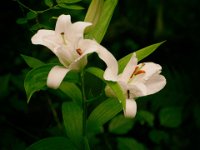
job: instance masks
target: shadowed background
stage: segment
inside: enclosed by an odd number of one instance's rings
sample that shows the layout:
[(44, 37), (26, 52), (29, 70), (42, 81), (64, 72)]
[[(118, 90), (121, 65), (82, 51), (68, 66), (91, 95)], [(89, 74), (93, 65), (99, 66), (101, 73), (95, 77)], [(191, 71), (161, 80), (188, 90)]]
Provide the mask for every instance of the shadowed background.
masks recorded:
[[(157, 150), (170, 149), (174, 150), (181, 149), (200, 149), (199, 139), (200, 129), (199, 75), (199, 60), (200, 46), (199, 48), (200, 23), (199, 0), (193, 0), (188, 1), (184, 0), (170, 0), (166, 1), (162, 0), (127, 0), (120, 1), (115, 11), (106, 35), (102, 43), (109, 50), (119, 59), (123, 56), (151, 44), (167, 40), (161, 47), (142, 61), (152, 61), (163, 65), (163, 73), (166, 77), (167, 81), (167, 85), (164, 90), (154, 95), (137, 99), (138, 109), (143, 109), (148, 110), (154, 114), (154, 126), (147, 123), (136, 122), (133, 128), (126, 136), (134, 138), (148, 148)], [(23, 83), (26, 73), (29, 69), (19, 54), (24, 54), (38, 58), (44, 61), (49, 59), (52, 55), (49, 51), (44, 48), (32, 45), (30, 40), (35, 31), (30, 30), (35, 21), (30, 21), (24, 24), (17, 24), (16, 19), (26, 16), (27, 10), (19, 6), (16, 1), (4, 1), (0, 7), (0, 16), (1, 22), (0, 27), (1, 31), (0, 60), (0, 149), (5, 150), (21, 150), (35, 141), (48, 136), (53, 133), (59, 133), (51, 128), (56, 122), (54, 119), (51, 108), (52, 105), (60, 105), (60, 100), (47, 101), (47, 92), (38, 92), (29, 104), (26, 103), (26, 98)], [(55, 20), (46, 20), (51, 15), (58, 16), (61, 12), (55, 11), (51, 11), (41, 17), (41, 21), (50, 27), (54, 26)], [(33, 9), (39, 10), (46, 9), (46, 6), (41, 2), (23, 0), (25, 4)], [(82, 10), (77, 13), (66, 11), (66, 14), (71, 13), (73, 20), (83, 19), (86, 10)], [(88, 6), (88, 1), (84, 1), (81, 5)], [(110, 135), (111, 137), (116, 135)]]

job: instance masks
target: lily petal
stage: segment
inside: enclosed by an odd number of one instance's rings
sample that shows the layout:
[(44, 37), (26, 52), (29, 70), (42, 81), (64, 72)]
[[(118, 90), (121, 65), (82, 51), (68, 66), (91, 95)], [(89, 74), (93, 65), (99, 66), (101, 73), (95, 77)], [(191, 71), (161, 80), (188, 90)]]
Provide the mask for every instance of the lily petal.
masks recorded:
[(56, 89), (59, 87), (65, 76), (70, 70), (64, 67), (58, 66), (54, 66), (50, 71), (47, 78), (47, 86), (51, 88)]
[(128, 118), (134, 118), (136, 114), (137, 110), (137, 105), (134, 99), (126, 99), (126, 108), (124, 110), (124, 116)]
[(71, 21), (71, 16), (69, 15), (60, 15), (57, 20), (55, 29), (56, 33), (61, 34), (59, 33), (64, 33), (66, 29), (67, 28), (72, 24)]
[(129, 83), (128, 88), (130, 91), (130, 98), (141, 97), (142, 96), (146, 96), (147, 94), (147, 88), (145, 84), (141, 82), (137, 82), (131, 85)]
[(65, 38), (69, 41), (73, 43), (76, 43), (80, 40), (78, 39), (83, 39), (83, 35), (85, 28), (91, 25), (92, 25), (92, 23), (86, 22), (76, 22), (72, 24), (72, 25), (65, 29)]
[(101, 60), (103, 60), (107, 66), (107, 67), (104, 73), (104, 79), (107, 80), (112, 81), (116, 81), (117, 79), (118, 69), (118, 65), (117, 61), (113, 55), (105, 48), (96, 42), (97, 41), (86, 39), (84, 40), (80, 40), (79, 45), (80, 47), (84, 52), (82, 56), (80, 58), (89, 53), (96, 52)]
[(161, 71), (162, 67), (158, 64), (156, 64), (152, 62), (148, 62), (143, 64), (145, 65), (142, 67), (142, 71), (143, 69), (145, 71), (144, 78), (145, 80), (149, 80), (147, 79), (151, 78), (151, 76), (153, 76), (155, 74), (159, 74)]
[(62, 40), (60, 36), (59, 35), (54, 32), (56, 31), (42, 29), (38, 31), (31, 39), (32, 43), (34, 44), (43, 45), (50, 49), (53, 53), (57, 53), (55, 51), (55, 48), (60, 46), (62, 44)]
[(137, 53), (133, 53), (132, 57), (131, 58), (127, 64), (123, 71), (119, 76), (119, 80), (123, 81), (123, 82), (127, 83), (135, 69), (135, 68), (137, 65), (138, 59), (137, 61), (136, 54)]
[(164, 76), (157, 74), (156, 74), (152, 76), (145, 84), (147, 88), (147, 95), (153, 94), (159, 91), (164, 88), (164, 87), (166, 84), (166, 80)]

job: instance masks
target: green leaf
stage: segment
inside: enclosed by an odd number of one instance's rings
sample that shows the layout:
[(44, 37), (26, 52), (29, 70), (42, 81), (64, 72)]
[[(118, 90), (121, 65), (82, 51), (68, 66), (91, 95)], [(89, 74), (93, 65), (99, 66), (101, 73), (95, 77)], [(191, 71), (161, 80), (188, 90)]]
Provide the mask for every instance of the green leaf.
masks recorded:
[(45, 63), (33, 57), (28, 56), (24, 55), (21, 55), (22, 57), (25, 61), (29, 67), (34, 68), (44, 65)]
[(120, 104), (121, 102), (124, 109), (126, 104), (126, 99), (125, 95), (124, 95), (122, 90), (120, 86), (117, 82), (105, 81), (103, 77), (103, 75), (104, 71), (98, 68), (94, 67), (91, 67), (86, 70), (86, 71), (94, 75), (99, 78), (107, 84), (113, 91), (120, 102)]
[(138, 111), (137, 115), (137, 119), (139, 120), (141, 124), (144, 124), (146, 122), (149, 126), (153, 126), (154, 124), (154, 118), (155, 118), (153, 114), (147, 111), (141, 110), (142, 111)]
[(59, 89), (69, 97), (75, 102), (81, 106), (82, 102), (82, 95), (80, 90), (77, 86), (76, 84), (64, 81), (60, 86)]
[[(99, 18), (97, 24), (91, 28), (90, 27), (90, 31), (87, 33), (86, 33), (85, 37), (90, 39), (94, 39), (98, 42), (100, 43), (102, 40), (106, 32), (110, 22), (115, 8), (118, 2), (118, 0), (106, 0), (103, 5), (103, 8), (100, 8), (102, 13), (101, 13)], [(95, 12), (93, 12), (94, 13), (100, 13), (97, 11)], [(91, 12), (88, 13), (93, 13)]]
[(61, 3), (57, 5), (59, 6), (59, 7), (68, 9), (73, 10), (81, 10), (85, 9), (85, 8), (79, 5), (70, 5), (62, 3)]
[(120, 134), (125, 134), (129, 132), (132, 128), (134, 124), (134, 123), (133, 119), (123, 117), (125, 116), (123, 115), (119, 115), (117, 116), (111, 120), (110, 124), (109, 125), (109, 130), (111, 133)]
[[(165, 42), (165, 41), (162, 42), (154, 44), (151, 45), (141, 49), (137, 51), (136, 52), (136, 57), (138, 58), (138, 62), (139, 61), (145, 58), (156, 50), (159, 46)], [(122, 58), (118, 61), (119, 69), (119, 73), (121, 73), (131, 58), (133, 54), (134, 53), (131, 53), (126, 56)]]
[(132, 138), (117, 138), (117, 140), (118, 146), (117, 144), (118, 150), (146, 150), (146, 147), (145, 146), (134, 139)]
[(80, 0), (57, 0), (55, 1), (59, 4), (60, 3), (76, 3), (82, 1)]
[(29, 21), (25, 18), (18, 18), (16, 22), (18, 24), (25, 24)]
[(48, 65), (44, 65), (33, 69), (27, 73), (24, 83), (24, 85), (27, 97), (27, 102), (29, 102), (31, 97), (35, 92), (46, 88), (46, 82), (48, 74), (51, 69), (55, 64), (46, 64)]
[(88, 131), (91, 132), (89, 131), (95, 132), (99, 130), (102, 126), (103, 125), (111, 119), (116, 115), (122, 110), (122, 106), (121, 105), (116, 99), (110, 98), (104, 101), (93, 110), (89, 116), (88, 121)]
[(48, 137), (50, 138), (46, 138), (39, 141), (33, 144), (27, 148), (25, 149), (28, 150), (66, 150), (68, 149), (73, 150), (77, 150), (70, 141), (69, 139), (62, 137)]
[(162, 126), (174, 128), (179, 127), (182, 121), (182, 111), (180, 107), (166, 107), (168, 108), (164, 108), (160, 111), (159, 115), (160, 123)]
[(92, 2), (91, 2), (85, 17), (84, 21), (87, 22), (91, 22), (92, 24), (92, 26), (86, 28), (85, 33), (86, 33), (91, 29), (96, 26), (97, 23), (102, 12), (103, 4), (104, 4), (104, 0), (92, 0)]
[(83, 125), (82, 127), (83, 122), (82, 113), (83, 113), (81, 108), (74, 102), (64, 102), (62, 105), (62, 112), (64, 123), (64, 127), (65, 125), (66, 132), (68, 136), (71, 140), (72, 141), (78, 146), (82, 146), (81, 141), (82, 143), (83, 137), (82, 139)]
[(152, 130), (151, 132), (150, 130), (149, 136), (152, 141), (157, 144), (159, 144), (164, 141), (168, 141), (169, 140), (169, 136), (168, 133), (165, 132), (160, 130)]
[(31, 11), (27, 13), (26, 18), (29, 20), (35, 19), (37, 17), (37, 13), (32, 11)]
[(1, 85), (0, 83), (0, 90), (1, 92), (0, 97), (0, 101), (1, 99), (4, 100), (3, 98), (4, 98), (9, 95), (9, 86), (10, 76), (11, 78), (10, 74), (7, 74), (3, 76), (0, 76), (0, 81)]
[(44, 0), (45, 5), (49, 7), (52, 7), (53, 5), (53, 0)]

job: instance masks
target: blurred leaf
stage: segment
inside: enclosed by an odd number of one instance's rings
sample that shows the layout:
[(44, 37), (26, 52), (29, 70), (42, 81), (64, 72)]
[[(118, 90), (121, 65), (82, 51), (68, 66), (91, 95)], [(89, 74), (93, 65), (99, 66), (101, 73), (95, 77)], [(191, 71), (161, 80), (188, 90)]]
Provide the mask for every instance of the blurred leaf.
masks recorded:
[(24, 85), (27, 97), (27, 102), (29, 102), (31, 97), (35, 92), (46, 88), (46, 82), (48, 74), (52, 67), (56, 65), (54, 64), (46, 64), (48, 65), (44, 65), (33, 69), (27, 73), (24, 83)]
[(30, 20), (35, 19), (37, 17), (37, 13), (32, 11), (29, 11), (26, 16), (27, 19)]
[(169, 107), (161, 109), (161, 110), (159, 114), (160, 123), (162, 126), (174, 128), (179, 127), (182, 121), (182, 111), (180, 107)]
[(28, 22), (26, 18), (18, 18), (16, 22), (18, 24), (26, 24)]
[(133, 119), (123, 117), (125, 116), (123, 115), (119, 115), (115, 117), (111, 120), (111, 121), (109, 125), (109, 130), (111, 133), (120, 134), (125, 134), (129, 132), (132, 128), (134, 124), (134, 123)]
[[(118, 0), (106, 0), (103, 5), (103, 7), (101, 11), (102, 12), (100, 16), (96, 25), (89, 29), (91, 30), (85, 35), (85, 37), (90, 39), (94, 39), (99, 43), (101, 42), (106, 32), (108, 27), (113, 14), (115, 8), (118, 2)], [(98, 13), (97, 11), (96, 13)]]
[(150, 112), (142, 110), (140, 111), (138, 111), (137, 116), (136, 115), (137, 119), (141, 122), (140, 123), (144, 124), (146, 122), (149, 126), (153, 126), (154, 124), (154, 115)]
[(62, 105), (62, 112), (64, 123), (64, 127), (65, 125), (66, 132), (68, 136), (71, 140), (72, 141), (78, 145), (76, 146), (81, 146), (80, 143), (82, 142), (83, 138), (82, 139), (83, 125), (82, 127), (83, 122), (82, 113), (83, 113), (81, 108), (74, 102), (64, 102)]
[(57, 5), (59, 6), (59, 7), (73, 10), (81, 10), (85, 9), (85, 8), (79, 5), (70, 5), (61, 3)]
[(194, 109), (193, 110), (193, 114), (195, 119), (194, 119), (197, 126), (198, 127), (200, 128), (200, 116), (199, 118), (200, 110), (200, 106), (199, 105), (195, 105)]
[[(159, 46), (165, 42), (165, 41), (162, 42), (154, 44), (151, 45), (141, 49), (137, 51), (136, 52), (136, 57), (138, 58), (138, 62), (139, 61), (145, 58), (156, 50)], [(131, 53), (122, 58), (118, 61), (119, 69), (119, 73), (121, 73), (131, 58), (133, 54), (134, 53)]]
[(85, 17), (84, 21), (87, 22), (91, 22), (92, 24), (92, 26), (86, 28), (85, 33), (87, 33), (91, 28), (96, 26), (97, 23), (102, 12), (103, 4), (104, 4), (104, 0), (92, 0), (92, 2), (91, 2)]
[(94, 75), (99, 78), (107, 84), (113, 91), (120, 102), (120, 104), (121, 102), (124, 109), (126, 104), (126, 99), (120, 86), (117, 82), (105, 81), (103, 77), (103, 75), (104, 71), (98, 68), (94, 67), (91, 67), (86, 70), (86, 71)]
[(153, 129), (155, 130), (150, 131), (149, 136), (152, 141), (157, 144), (161, 143), (163, 141), (168, 141), (169, 140), (169, 136), (168, 133), (167, 133), (163, 131), (157, 130)]
[(73, 150), (77, 150), (70, 141), (69, 139), (62, 137), (48, 137), (50, 138), (46, 138), (39, 141), (33, 144), (26, 149), (27, 150), (66, 150), (68, 149)]
[(48, 7), (52, 7), (53, 5), (53, 0), (44, 0), (46, 6), (47, 5)]
[(0, 87), (0, 92), (1, 90), (0, 99), (1, 99), (5, 98), (9, 93), (9, 86), (10, 74), (6, 74), (8, 75), (0, 76), (0, 84), (1, 82)]
[(76, 3), (82, 1), (80, 0), (57, 0), (55, 1), (59, 4), (60, 3)]
[(38, 59), (36, 59), (36, 58), (24, 55), (21, 55), (22, 57), (25, 61), (29, 67), (34, 68), (44, 65), (46, 63), (44, 63)]
[(69, 97), (75, 102), (79, 105), (81, 106), (82, 102), (82, 95), (80, 90), (76, 85), (76, 84), (64, 81), (65, 82), (62, 82), (59, 88), (59, 89)]
[(146, 150), (146, 147), (142, 144), (136, 141), (135, 139), (131, 138), (117, 138), (117, 144), (118, 150)]
[(122, 110), (122, 107), (120, 103), (115, 99), (110, 98), (104, 101), (100, 104), (93, 110), (89, 116), (88, 121), (88, 130), (91, 131), (96, 131), (103, 125), (111, 119), (116, 115)]

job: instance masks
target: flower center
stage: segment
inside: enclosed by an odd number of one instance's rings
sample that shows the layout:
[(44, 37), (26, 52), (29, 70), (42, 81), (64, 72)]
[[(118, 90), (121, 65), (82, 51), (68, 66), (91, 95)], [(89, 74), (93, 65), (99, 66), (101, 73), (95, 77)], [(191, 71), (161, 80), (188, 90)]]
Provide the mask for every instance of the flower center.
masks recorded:
[(137, 75), (140, 74), (145, 73), (144, 69), (143, 71), (142, 68), (145, 64), (144, 63), (140, 66), (136, 66), (133, 72), (130, 77), (131, 78), (132, 78)]
[(75, 50), (77, 51), (76, 52), (81, 56), (83, 53), (83, 51), (79, 48)]

